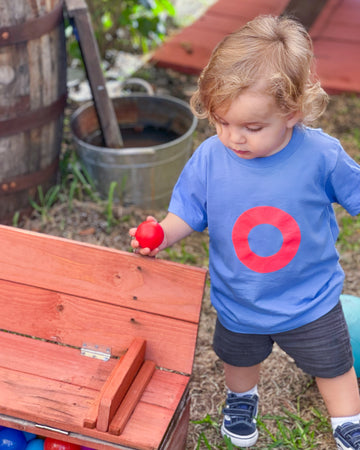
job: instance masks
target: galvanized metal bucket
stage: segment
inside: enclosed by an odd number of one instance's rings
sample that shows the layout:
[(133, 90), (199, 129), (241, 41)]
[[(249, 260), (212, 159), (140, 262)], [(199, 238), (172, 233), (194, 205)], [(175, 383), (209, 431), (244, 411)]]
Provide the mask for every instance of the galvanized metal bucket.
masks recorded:
[[(197, 125), (197, 121), (186, 102), (173, 97), (142, 94), (132, 94), (113, 99), (114, 108), (123, 137), (125, 146), (121, 149), (109, 148), (102, 146), (100, 128), (94, 105), (90, 103), (79, 108), (73, 115), (71, 119), (71, 128), (78, 156), (89, 173), (98, 191), (103, 198), (107, 198), (111, 183), (116, 181), (115, 200), (120, 200), (123, 205), (134, 205), (146, 208), (166, 208), (170, 199), (173, 187), (182, 169), (192, 153), (192, 140), (194, 131)], [(126, 129), (131, 129), (133, 133), (138, 133), (138, 138), (127, 147)], [(153, 136), (148, 137), (147, 130), (158, 134), (159, 142), (154, 142)]]

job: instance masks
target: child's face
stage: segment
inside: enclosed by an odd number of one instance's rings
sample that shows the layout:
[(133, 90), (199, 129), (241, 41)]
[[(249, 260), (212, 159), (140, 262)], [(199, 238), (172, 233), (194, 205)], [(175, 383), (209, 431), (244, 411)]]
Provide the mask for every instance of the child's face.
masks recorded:
[(228, 109), (216, 111), (216, 131), (221, 142), (238, 156), (245, 159), (251, 159), (261, 157), (266, 157), (275, 154), (284, 148), (290, 140), (292, 135), (292, 130), (299, 118), (298, 113), (292, 113), (286, 116), (280, 114), (280, 110), (276, 103), (274, 98), (263, 91), (255, 87), (248, 89), (242, 93), (233, 101)]

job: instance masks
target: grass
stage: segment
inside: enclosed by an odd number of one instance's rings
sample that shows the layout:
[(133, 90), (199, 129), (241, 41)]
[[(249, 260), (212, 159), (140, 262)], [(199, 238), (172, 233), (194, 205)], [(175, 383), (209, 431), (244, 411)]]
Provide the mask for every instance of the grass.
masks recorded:
[[(118, 183), (114, 180), (110, 185), (108, 195), (106, 200), (102, 200), (96, 190), (96, 187), (89, 173), (73, 151), (68, 151), (62, 157), (60, 163), (60, 182), (44, 192), (42, 186), (38, 186), (37, 190), (37, 194), (35, 198), (28, 198), (33, 209), (39, 213), (44, 224), (51, 219), (51, 209), (55, 204), (60, 202), (68, 204), (69, 211), (73, 211), (73, 203), (75, 199), (82, 200), (89, 200), (99, 205), (103, 205), (104, 213), (107, 223), (106, 232), (110, 233), (113, 227), (117, 222), (114, 217), (113, 211), (114, 207), (114, 196)], [(19, 218), (19, 214), (17, 211), (13, 217), (13, 226), (18, 226)]]
[[(312, 417), (304, 420), (302, 412), (298, 406), (298, 411), (294, 414), (283, 407), (283, 415), (276, 415), (266, 414), (257, 418), (257, 422), (260, 436), (258, 440), (262, 442), (262, 447), (251, 447), (254, 449), (274, 449), (274, 448), (295, 450), (300, 449), (309, 450), (317, 448), (321, 443), (322, 435), (326, 432), (331, 433), (331, 427), (327, 419), (315, 408), (310, 409)], [(194, 424), (201, 425), (196, 450), (203, 448), (225, 450), (232, 450), (240, 448), (231, 443), (229, 439), (225, 437), (222, 444), (214, 444), (209, 436), (213, 434), (212, 431), (216, 431), (216, 434), (220, 434), (220, 428), (219, 421), (207, 414), (203, 419), (191, 422)], [(265, 448), (264, 445), (265, 439), (267, 443)]]
[(340, 230), (338, 238), (338, 245), (341, 250), (346, 251), (359, 251), (360, 247), (360, 216), (353, 217), (349, 215), (344, 215), (339, 218), (339, 226)]

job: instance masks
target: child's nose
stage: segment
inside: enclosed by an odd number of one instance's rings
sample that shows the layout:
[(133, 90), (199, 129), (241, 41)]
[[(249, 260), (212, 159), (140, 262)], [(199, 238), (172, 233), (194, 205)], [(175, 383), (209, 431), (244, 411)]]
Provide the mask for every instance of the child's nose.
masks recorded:
[(230, 134), (231, 142), (235, 144), (242, 144), (246, 142), (246, 140), (245, 133), (240, 128), (236, 127), (232, 127), (230, 131)]

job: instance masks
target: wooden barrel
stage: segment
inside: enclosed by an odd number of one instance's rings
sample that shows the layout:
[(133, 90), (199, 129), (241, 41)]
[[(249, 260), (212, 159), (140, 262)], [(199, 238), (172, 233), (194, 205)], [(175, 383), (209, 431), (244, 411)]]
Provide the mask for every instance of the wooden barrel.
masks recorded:
[(22, 212), (30, 209), (29, 197), (35, 199), (39, 186), (46, 191), (56, 180), (62, 137), (64, 110), (66, 102), (66, 57), (63, 15), (63, 0), (1, 0), (0, 5), (0, 221), (4, 223), (9, 222), (17, 211)]

